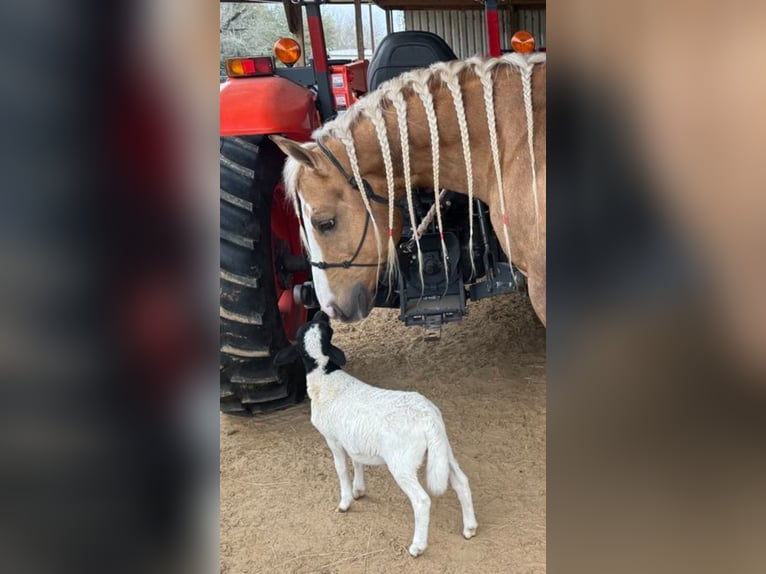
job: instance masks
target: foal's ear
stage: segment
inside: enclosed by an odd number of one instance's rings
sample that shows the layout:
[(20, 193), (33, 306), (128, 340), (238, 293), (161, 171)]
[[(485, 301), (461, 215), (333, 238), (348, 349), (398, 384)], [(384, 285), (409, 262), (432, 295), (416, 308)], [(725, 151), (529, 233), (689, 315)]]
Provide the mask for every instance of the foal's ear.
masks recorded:
[(270, 135), (269, 137), (285, 154), (306, 166), (313, 169), (317, 169), (318, 165), (315, 156), (300, 143), (278, 135)]
[(328, 355), (331, 361), (341, 367), (345, 366), (346, 362), (346, 358), (344, 352), (340, 349), (330, 343)]
[(320, 310), (318, 310), (314, 315), (312, 319), (313, 321), (318, 322), (329, 324), (329, 317), (324, 311)]
[(296, 345), (290, 345), (277, 353), (273, 360), (273, 364), (278, 367), (286, 365), (291, 363), (298, 358), (298, 353)]

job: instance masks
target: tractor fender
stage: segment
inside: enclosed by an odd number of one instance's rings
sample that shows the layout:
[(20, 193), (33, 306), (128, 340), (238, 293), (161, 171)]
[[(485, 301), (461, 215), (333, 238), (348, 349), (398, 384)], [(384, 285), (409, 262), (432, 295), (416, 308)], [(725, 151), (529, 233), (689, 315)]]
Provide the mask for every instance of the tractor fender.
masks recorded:
[(277, 76), (229, 79), (220, 85), (220, 136), (231, 136), (270, 134), (282, 134), (294, 140), (303, 141), (309, 140), (312, 132), (320, 125), (314, 94), (308, 89), (287, 79)]

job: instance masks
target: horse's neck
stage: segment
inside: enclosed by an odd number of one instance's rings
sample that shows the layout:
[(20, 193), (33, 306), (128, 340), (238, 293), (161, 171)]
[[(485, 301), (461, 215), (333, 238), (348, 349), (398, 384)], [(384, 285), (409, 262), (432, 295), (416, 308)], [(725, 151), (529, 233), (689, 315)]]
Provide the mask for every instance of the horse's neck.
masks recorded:
[[(409, 90), (405, 97), (407, 113), (407, 139), (409, 150), (410, 184), (412, 188), (434, 188), (438, 170), (438, 184), (441, 189), (466, 190), (468, 180), (461, 136), (443, 132), (453, 129), (452, 121), (439, 120), (439, 133), (445, 137), (437, 137), (440, 162), (435, 167), (431, 155), (432, 143), (428, 120), (419, 96)], [(384, 154), (374, 123), (368, 117), (361, 117), (353, 127), (353, 137), (362, 173), (375, 187), (380, 195), (387, 196), (387, 183)], [(406, 179), (404, 169), (402, 139), (397, 114), (392, 107), (384, 112), (385, 122), (392, 162), (396, 199), (402, 198), (406, 192)], [(472, 179), (477, 198), (487, 201), (484, 195), (488, 187), (488, 172), (479, 165), (478, 158), (474, 155)], [(449, 92), (444, 88), (434, 93), (434, 108), (439, 111), (451, 109), (454, 116), (454, 103)]]
[[(362, 174), (382, 196), (388, 195), (388, 182), (395, 181), (395, 195), (398, 199), (405, 194), (408, 187), (437, 187), (463, 191), (487, 202), (496, 194), (503, 157), (503, 149), (521, 150), (528, 140), (528, 124), (519, 72), (497, 70), (493, 76), (482, 67), (468, 68), (446, 67), (436, 83), (423, 78), (389, 86), (387, 91), (374, 93), (358, 104), (362, 107), (349, 113), (332, 132), (347, 134), (344, 148), (348, 150), (350, 144)], [(502, 98), (495, 97), (487, 88), (502, 94)]]

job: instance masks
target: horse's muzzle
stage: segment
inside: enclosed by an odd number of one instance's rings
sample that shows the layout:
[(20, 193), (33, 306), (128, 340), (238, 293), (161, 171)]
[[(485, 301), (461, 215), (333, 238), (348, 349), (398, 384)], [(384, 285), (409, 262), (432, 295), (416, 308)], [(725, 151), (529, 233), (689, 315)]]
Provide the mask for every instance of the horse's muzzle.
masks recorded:
[(330, 305), (332, 309), (331, 317), (345, 323), (360, 321), (369, 315), (372, 307), (373, 297), (369, 290), (362, 283), (356, 283), (352, 289), (346, 303), (340, 305), (335, 302)]

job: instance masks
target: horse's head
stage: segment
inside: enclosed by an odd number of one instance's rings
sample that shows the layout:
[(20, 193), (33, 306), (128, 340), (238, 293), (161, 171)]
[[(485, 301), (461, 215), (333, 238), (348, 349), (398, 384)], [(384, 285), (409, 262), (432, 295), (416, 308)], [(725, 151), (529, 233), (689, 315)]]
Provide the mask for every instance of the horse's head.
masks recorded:
[[(376, 245), (376, 233), (373, 222), (368, 220), (366, 207), (359, 191), (348, 182), (341, 172), (315, 144), (302, 144), (277, 136), (272, 136), (272, 140), (288, 155), (284, 173), (288, 194), (292, 197), (303, 221), (312, 267), (314, 287), (322, 309), (331, 317), (346, 322), (358, 321), (367, 316), (372, 308), (378, 279), (378, 249)], [(380, 229), (380, 269), (384, 269), (386, 265), (388, 211), (386, 206), (372, 201), (371, 208)], [(364, 175), (375, 190), (386, 190), (385, 178)], [(349, 169), (345, 153), (339, 152), (344, 169)], [(396, 232), (400, 233), (402, 225), (398, 222)]]

